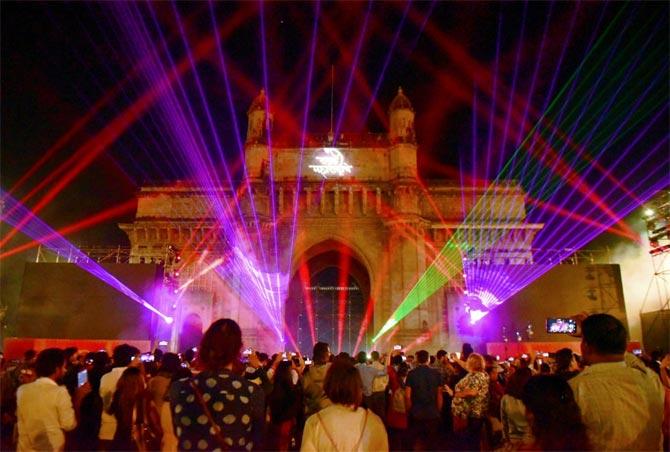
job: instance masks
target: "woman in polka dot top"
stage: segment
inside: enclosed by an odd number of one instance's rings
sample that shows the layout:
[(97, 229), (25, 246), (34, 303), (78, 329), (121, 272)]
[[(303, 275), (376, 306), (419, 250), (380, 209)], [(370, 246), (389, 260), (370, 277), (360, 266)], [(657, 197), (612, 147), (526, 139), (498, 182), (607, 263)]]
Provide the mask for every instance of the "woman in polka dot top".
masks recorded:
[[(170, 402), (174, 429), (180, 450), (253, 450), (261, 445), (264, 422), (264, 393), (260, 387), (233, 372), (233, 367), (238, 359), (242, 345), (240, 328), (235, 321), (228, 319), (220, 319), (213, 323), (204, 335), (199, 349), (200, 357), (204, 370), (196, 376), (176, 381), (170, 389)], [(202, 407), (205, 403), (207, 410)]]

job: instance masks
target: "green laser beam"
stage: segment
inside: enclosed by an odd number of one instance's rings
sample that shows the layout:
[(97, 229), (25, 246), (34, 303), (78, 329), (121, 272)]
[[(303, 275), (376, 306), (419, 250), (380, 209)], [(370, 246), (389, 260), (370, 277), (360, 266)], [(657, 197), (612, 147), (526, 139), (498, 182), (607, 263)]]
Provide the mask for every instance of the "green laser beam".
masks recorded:
[[(466, 243), (474, 243), (471, 239), (463, 241), (470, 234), (463, 234), (463, 227), (469, 224), (475, 224), (488, 217), (494, 216), (490, 209), (495, 196), (491, 196), (500, 185), (499, 181), (520, 170), (528, 169), (526, 165), (516, 159), (527, 145), (528, 141), (537, 134), (542, 137), (552, 131), (544, 123), (553, 124), (548, 119), (562, 99), (565, 103), (570, 99), (563, 99), (566, 91), (586, 67), (586, 74), (579, 82), (570, 98), (584, 90), (588, 90), (587, 82), (592, 76), (598, 74), (599, 66), (604, 60), (607, 51), (600, 54), (595, 53), (602, 45), (613, 30), (626, 9), (625, 4), (612, 20), (592, 47), (587, 53), (580, 64), (556, 95), (512, 154), (498, 175), (477, 201), (456, 231), (444, 246), (437, 256), (372, 340), (373, 344), (428, 298), (456, 276), (462, 273), (462, 253), (474, 249)], [(578, 111), (591, 103), (573, 105), (567, 116), (558, 121), (563, 125)], [(608, 87), (615, 85), (623, 75), (623, 68), (619, 64), (620, 70), (606, 81)], [(613, 122), (607, 121), (611, 126), (607, 131), (598, 134), (597, 138), (609, 139), (615, 128)], [(564, 180), (553, 176), (549, 192), (553, 192)], [(627, 56), (624, 51), (614, 57), (614, 63)], [(607, 90), (601, 90), (596, 95), (596, 101), (605, 96)], [(567, 142), (568, 138), (559, 138), (559, 144), (570, 147)], [(542, 174), (549, 173), (551, 169), (540, 166)], [(590, 122), (598, 121), (597, 115), (591, 115)], [(527, 170), (518, 175), (522, 181)], [(625, 49), (632, 48), (633, 44), (629, 41)], [(634, 37), (642, 35), (639, 28)], [(616, 141), (624, 139), (616, 136)], [(635, 98), (631, 95), (623, 98)], [(585, 126), (579, 130), (588, 130)], [(617, 104), (625, 103), (622, 99)], [(641, 117), (636, 123), (642, 122)], [(629, 126), (626, 131), (633, 129)]]

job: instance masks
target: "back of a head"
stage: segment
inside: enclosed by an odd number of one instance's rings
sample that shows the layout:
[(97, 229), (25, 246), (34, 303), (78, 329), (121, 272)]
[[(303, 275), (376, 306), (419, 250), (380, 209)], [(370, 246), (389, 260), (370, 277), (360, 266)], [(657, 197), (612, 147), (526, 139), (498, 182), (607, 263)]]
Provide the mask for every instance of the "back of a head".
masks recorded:
[(532, 433), (542, 450), (589, 450), (589, 443), (586, 434), (586, 428), (582, 422), (580, 410), (576, 402), (571, 388), (565, 379), (555, 375), (537, 375), (530, 378), (524, 386), (521, 399), (527, 409), (532, 415)]
[(121, 389), (123, 391), (136, 394), (144, 387), (144, 382), (141, 369), (138, 367), (129, 367), (123, 371), (123, 372), (117, 383), (117, 390)]
[(341, 352), (333, 358), (333, 362), (339, 360), (343, 360), (350, 363), (355, 364), (356, 362), (355, 358), (351, 357), (347, 352)]
[(92, 358), (93, 366), (97, 368), (104, 368), (109, 365), (110, 361), (109, 356), (106, 351), (102, 350), (93, 353)]
[(371, 352), (371, 358), (373, 362), (379, 361), (380, 357), (380, 356), (379, 352), (375, 350)]
[(329, 345), (324, 342), (316, 342), (313, 348), (313, 360), (315, 364), (324, 364), (328, 361), (329, 355)]
[(551, 368), (548, 363), (544, 362), (540, 364), (540, 373), (545, 374), (551, 374)]
[(558, 371), (563, 371), (568, 370), (571, 364), (573, 356), (573, 351), (568, 348), (562, 348), (555, 353), (555, 357), (556, 369)]
[(327, 397), (335, 404), (348, 405), (352, 405), (357, 408), (361, 404), (363, 395), (363, 387), (361, 377), (359, 371), (352, 364), (342, 360), (336, 360), (328, 369), (324, 382), (324, 391)]
[(196, 351), (192, 348), (188, 348), (182, 352), (182, 354), (184, 361), (190, 363), (194, 360), (196, 355)]
[(241, 330), (238, 324), (232, 319), (219, 319), (211, 324), (203, 336), (199, 350), (199, 357), (204, 367), (210, 370), (219, 370), (230, 364), (239, 357), (242, 344)]
[(52, 375), (65, 364), (65, 355), (62, 349), (54, 348), (49, 348), (40, 352), (37, 356), (35, 364), (35, 370), (38, 377), (48, 377)]
[(131, 362), (134, 356), (135, 356), (140, 352), (137, 348), (125, 343), (114, 348), (113, 353), (113, 365), (116, 367), (127, 367)]
[(403, 361), (402, 356), (399, 354), (395, 355), (391, 358), (391, 364), (394, 366), (399, 366)]
[(461, 359), (465, 360), (470, 354), (474, 352), (472, 345), (468, 343), (464, 343), (462, 346), (461, 357)]
[(442, 359), (443, 357), (447, 355), (447, 353), (445, 350), (441, 349), (437, 351), (436, 356), (436, 357), (438, 361)]
[(291, 371), (292, 363), (289, 361), (281, 361), (278, 365), (275, 373), (274, 380), (275, 386), (281, 386), (285, 388), (292, 386), (292, 375)]
[(521, 400), (523, 393), (523, 389), (525, 385), (533, 374), (529, 367), (518, 369), (511, 375), (506, 385), (505, 389), (505, 393), (517, 399)]
[(604, 355), (617, 355), (622, 354), (626, 351), (627, 341), (627, 332), (622, 322), (616, 318), (608, 314), (594, 314), (587, 317), (582, 323), (582, 336), (584, 342), (598, 353)]
[(367, 359), (367, 355), (365, 351), (361, 351), (357, 354), (357, 358), (356, 359), (359, 364), (361, 364), (366, 363)]
[(424, 364), (428, 363), (429, 358), (429, 354), (428, 351), (424, 350), (420, 350), (416, 352), (416, 358), (418, 363), (420, 364)]
[(110, 414), (114, 414), (118, 423), (121, 418), (123, 423), (127, 425), (132, 422), (133, 413), (136, 406), (138, 397), (142, 392), (144, 388), (144, 380), (140, 368), (136, 367), (129, 367), (125, 369), (117, 382), (115, 390), (113, 394), (111, 406), (106, 410)]
[(24, 361), (27, 362), (32, 360), (36, 358), (37, 352), (33, 349), (29, 349), (24, 352)]
[(407, 376), (409, 372), (409, 365), (402, 361), (398, 367), (397, 375), (400, 380), (401, 380)]
[(68, 360), (74, 355), (78, 352), (78, 348), (74, 346), (70, 346), (72, 347), (66, 347), (63, 351), (66, 360)]
[(176, 373), (181, 367), (181, 361), (178, 354), (169, 352), (168, 353), (164, 353), (160, 361), (161, 365), (160, 371), (168, 373), (172, 375)]
[(473, 372), (483, 372), (486, 366), (485, 361), (482, 355), (475, 353), (471, 353), (466, 360), (466, 366), (468, 371)]

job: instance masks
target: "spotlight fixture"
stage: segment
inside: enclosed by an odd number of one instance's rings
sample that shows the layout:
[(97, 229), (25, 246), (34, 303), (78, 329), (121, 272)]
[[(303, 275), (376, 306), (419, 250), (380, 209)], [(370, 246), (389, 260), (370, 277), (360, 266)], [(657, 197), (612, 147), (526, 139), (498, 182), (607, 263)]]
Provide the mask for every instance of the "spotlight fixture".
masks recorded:
[(655, 215), (655, 211), (654, 210), (650, 208), (646, 208), (643, 213), (644, 215), (644, 217), (652, 217)]
[(169, 317), (164, 317), (164, 321), (168, 324), (172, 324), (174, 320), (173, 318), (168, 316)]

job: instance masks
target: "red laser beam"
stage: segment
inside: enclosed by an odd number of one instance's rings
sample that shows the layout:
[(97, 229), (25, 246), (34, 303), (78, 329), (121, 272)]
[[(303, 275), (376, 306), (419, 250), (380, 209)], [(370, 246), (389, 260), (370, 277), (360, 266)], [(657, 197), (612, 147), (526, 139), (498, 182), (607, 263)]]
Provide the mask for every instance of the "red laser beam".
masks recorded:
[[(343, 339), (346, 308), (349, 294), (347, 290), (338, 290), (338, 332), (337, 345), (338, 353), (342, 351), (342, 343)], [(340, 250), (340, 255), (338, 273), (338, 286), (341, 289), (349, 285), (349, 272), (351, 260), (351, 256), (348, 247), (342, 246)]]
[[(32, 209), (32, 213), (36, 214), (47, 205), (77, 176), (86, 168), (141, 116), (145, 113), (166, 90), (170, 88), (177, 78), (186, 73), (191, 67), (188, 56), (181, 59), (174, 68), (150, 89), (145, 92), (125, 110), (111, 121), (100, 131), (94, 136), (89, 139), (67, 160), (55, 171), (64, 172), (66, 168), (71, 167), (69, 171), (62, 176)], [(250, 16), (251, 10), (239, 10), (220, 30), (221, 37), (226, 37)], [(210, 35), (198, 43), (194, 49), (193, 56), (196, 61), (203, 58), (214, 51), (216, 44), (214, 36)], [(0, 249), (29, 221), (30, 217), (25, 217), (0, 242)]]
[(307, 316), (310, 334), (313, 345), (316, 341), (314, 311), (313, 307), (314, 305), (310, 288), (311, 283), (308, 265), (304, 260), (301, 260), (299, 267), (299, 277), (303, 292), (305, 303), (305, 308), (307, 312)]
[(136, 208), (136, 199), (131, 199), (120, 204), (95, 214), (76, 223), (69, 225), (43, 237), (39, 240), (35, 240), (21, 245), (6, 251), (0, 254), (0, 260), (5, 258), (38, 246), (43, 242), (51, 240), (59, 236), (65, 236), (85, 229), (111, 219), (128, 213)]

